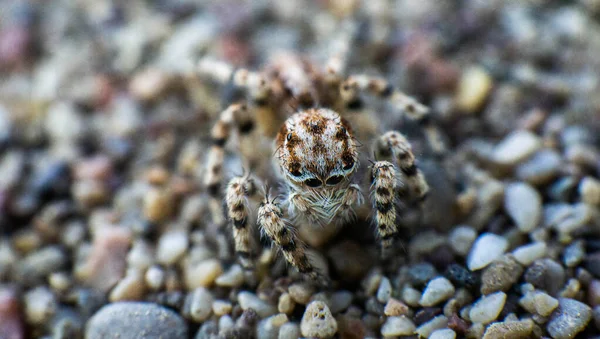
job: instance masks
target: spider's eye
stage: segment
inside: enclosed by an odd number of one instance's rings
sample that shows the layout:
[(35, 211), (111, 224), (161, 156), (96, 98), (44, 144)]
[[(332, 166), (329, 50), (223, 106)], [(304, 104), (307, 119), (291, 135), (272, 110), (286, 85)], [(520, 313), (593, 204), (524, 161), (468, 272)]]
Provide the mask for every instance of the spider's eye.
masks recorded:
[(318, 179), (314, 178), (312, 178), (304, 181), (305, 184), (310, 187), (317, 187), (321, 186), (322, 182)]
[(351, 159), (343, 166), (343, 170), (350, 170), (354, 165), (354, 161), (355, 160)]
[(296, 177), (298, 177), (302, 176), (302, 173), (298, 170), (292, 170), (294, 171), (290, 171), (290, 174)]
[(343, 180), (343, 176), (339, 175), (334, 175), (336, 176), (332, 176), (327, 179), (326, 182), (327, 185), (335, 185), (339, 183)]

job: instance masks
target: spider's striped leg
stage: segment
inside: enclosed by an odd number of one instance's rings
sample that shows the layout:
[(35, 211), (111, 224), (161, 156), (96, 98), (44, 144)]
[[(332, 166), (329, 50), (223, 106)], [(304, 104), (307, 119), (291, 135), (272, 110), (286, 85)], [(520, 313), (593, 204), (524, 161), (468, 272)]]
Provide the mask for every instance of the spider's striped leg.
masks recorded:
[(278, 203), (267, 195), (261, 204), (258, 210), (258, 224), (261, 229), (269, 238), (281, 251), (287, 261), (309, 279), (321, 285), (329, 286), (329, 279), (325, 276), (316, 270), (307, 257), (305, 245), (301, 241), (297, 235), (296, 230), (285, 218), (282, 210)]
[(238, 256), (241, 265), (246, 269), (252, 269), (254, 266), (254, 259), (256, 258), (258, 246), (254, 237), (254, 233), (252, 228), (251, 215), (250, 198), (255, 197), (258, 191), (255, 180), (249, 175), (245, 175), (240, 177), (236, 177), (230, 180), (227, 186), (225, 199), (227, 215), (232, 227), (234, 241), (235, 251)]
[(371, 199), (375, 213), (375, 221), (378, 237), (381, 242), (382, 257), (386, 258), (389, 256), (394, 239), (398, 235), (397, 214), (397, 192), (398, 184), (397, 171), (395, 167), (391, 162), (385, 161), (376, 161), (371, 168)]

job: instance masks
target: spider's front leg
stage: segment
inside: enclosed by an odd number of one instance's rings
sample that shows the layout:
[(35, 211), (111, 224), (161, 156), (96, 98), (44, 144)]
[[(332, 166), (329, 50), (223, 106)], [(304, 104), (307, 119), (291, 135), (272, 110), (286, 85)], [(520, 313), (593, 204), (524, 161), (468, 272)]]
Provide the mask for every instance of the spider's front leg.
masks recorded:
[(227, 186), (226, 193), (226, 205), (228, 217), (233, 227), (233, 235), (235, 247), (235, 251), (239, 258), (241, 266), (247, 269), (251, 269), (255, 266), (253, 259), (256, 257), (257, 245), (253, 236), (250, 220), (250, 204), (249, 199), (256, 196), (258, 191), (256, 182), (248, 175), (231, 179)]
[(316, 282), (321, 285), (327, 286), (331, 283), (328, 278), (316, 270), (309, 260), (306, 254), (305, 246), (298, 237), (296, 230), (285, 218), (282, 210), (278, 203), (267, 195), (258, 208), (258, 225), (275, 245), (280, 248), (286, 260), (308, 278)]
[(378, 237), (381, 242), (382, 257), (385, 258), (389, 257), (392, 244), (398, 233), (396, 203), (397, 205), (397, 192), (398, 184), (397, 171), (394, 165), (387, 161), (376, 161), (371, 168), (371, 199), (375, 212), (375, 220)]

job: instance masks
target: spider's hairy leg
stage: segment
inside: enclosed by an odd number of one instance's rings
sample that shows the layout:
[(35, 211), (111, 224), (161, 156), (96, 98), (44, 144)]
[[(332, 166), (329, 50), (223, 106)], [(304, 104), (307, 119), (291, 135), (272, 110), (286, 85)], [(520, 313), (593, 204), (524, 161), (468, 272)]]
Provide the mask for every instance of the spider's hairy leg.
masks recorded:
[(376, 161), (371, 168), (371, 199), (375, 212), (375, 220), (378, 237), (381, 241), (382, 258), (388, 257), (394, 239), (398, 233), (396, 205), (397, 195), (397, 183), (398, 181), (396, 168), (393, 164), (387, 161)]
[(254, 267), (253, 259), (256, 255), (257, 245), (253, 236), (250, 220), (250, 209), (249, 198), (257, 194), (257, 185), (253, 178), (248, 175), (240, 177), (236, 177), (230, 180), (227, 186), (225, 199), (228, 218), (232, 224), (235, 251), (238, 256), (241, 265), (246, 269), (250, 269)]
[(283, 211), (277, 202), (267, 195), (259, 207), (258, 212), (258, 224), (261, 229), (276, 246), (280, 248), (286, 260), (308, 278), (322, 285), (329, 285), (329, 279), (316, 270), (309, 260), (306, 254), (305, 246), (298, 237), (295, 230), (284, 217)]
[(396, 110), (403, 113), (409, 118), (416, 121), (422, 126), (429, 143), (434, 151), (440, 153), (445, 150), (445, 146), (443, 142), (439, 131), (432, 121), (429, 108), (414, 98), (395, 88), (386, 80), (382, 78), (365, 75), (355, 75), (349, 77), (346, 82), (355, 82), (361, 91), (366, 91), (388, 101)]
[(397, 131), (390, 131), (383, 134), (377, 141), (375, 147), (376, 155), (381, 157), (394, 159), (397, 164), (410, 193), (411, 197), (422, 203), (426, 198), (429, 191), (429, 187), (422, 172), (417, 166), (415, 158), (411, 145), (404, 135)]

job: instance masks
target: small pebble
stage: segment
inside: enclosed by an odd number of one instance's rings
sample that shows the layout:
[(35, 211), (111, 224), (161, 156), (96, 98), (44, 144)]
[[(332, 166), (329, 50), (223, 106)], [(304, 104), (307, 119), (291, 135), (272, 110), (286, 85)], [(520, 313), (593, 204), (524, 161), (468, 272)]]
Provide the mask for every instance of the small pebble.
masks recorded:
[(188, 327), (184, 320), (176, 313), (168, 309), (155, 304), (143, 302), (118, 302), (109, 304), (100, 309), (87, 323), (85, 334), (85, 338), (90, 339), (115, 338), (133, 338), (137, 337), (143, 332), (147, 338), (188, 339)]
[(411, 266), (408, 270), (408, 278), (410, 283), (414, 286), (423, 286), (437, 275), (437, 271), (433, 265), (429, 263), (420, 263)]
[(24, 308), (24, 314), (28, 323), (38, 325), (42, 325), (47, 322), (54, 315), (58, 308), (58, 301), (56, 297), (52, 292), (52, 291), (45, 287), (38, 287), (29, 291), (23, 296)]
[(284, 324), (280, 327), (278, 335), (278, 339), (296, 339), (301, 337), (300, 328), (296, 323), (293, 323), (289, 322)]
[(404, 316), (392, 316), (387, 318), (385, 322), (381, 328), (381, 335), (384, 337), (393, 337), (400, 336), (411, 335), (415, 333), (416, 327), (414, 323), (408, 318)]
[(391, 296), (392, 292), (392, 287), (390, 282), (388, 278), (384, 277), (383, 277), (381, 281), (376, 295), (377, 299), (380, 303), (384, 304), (388, 301)]
[(499, 338), (508, 339), (512, 339), (529, 338), (533, 332), (535, 324), (532, 319), (527, 319), (520, 321), (512, 321), (498, 322), (490, 324), (487, 328), (484, 334), (483, 339), (494, 339)]
[(448, 325), (448, 319), (445, 315), (440, 315), (425, 323), (419, 326), (415, 331), (420, 337), (427, 338), (436, 330), (446, 328)]
[(566, 277), (564, 268), (556, 262), (550, 259), (539, 259), (529, 266), (525, 273), (525, 281), (540, 289), (543, 289), (551, 295), (556, 295), (564, 285)]
[(498, 292), (481, 297), (472, 307), (469, 313), (469, 317), (472, 322), (477, 323), (487, 324), (494, 321), (498, 317), (504, 306), (506, 301), (507, 295), (503, 292)]
[(258, 324), (257, 331), (257, 337), (266, 339), (270, 338), (277, 339), (279, 331), (281, 326), (289, 321), (287, 315), (280, 313), (267, 318), (263, 320)]
[(470, 113), (476, 112), (481, 108), (489, 94), (493, 86), (493, 79), (487, 71), (481, 67), (477, 66), (473, 66), (464, 71), (459, 81), (456, 97), (456, 104), (458, 109), (465, 112)]
[(579, 185), (579, 193), (583, 202), (589, 205), (600, 207), (600, 180), (588, 176), (582, 179)]
[(521, 246), (515, 249), (512, 253), (516, 261), (522, 265), (527, 266), (531, 265), (534, 261), (544, 257), (547, 252), (547, 248), (546, 243), (542, 242), (536, 242)]
[(212, 305), (212, 310), (215, 315), (220, 316), (228, 314), (231, 312), (233, 307), (231, 303), (227, 301), (221, 300), (215, 300)]
[(484, 233), (477, 238), (471, 250), (467, 259), (468, 268), (472, 271), (482, 269), (501, 256), (508, 249), (508, 242), (504, 237), (489, 233)]
[(458, 226), (452, 230), (448, 237), (448, 241), (453, 250), (458, 254), (462, 256), (466, 256), (471, 248), (474, 242), (477, 237), (477, 232), (473, 228), (466, 226)]
[(593, 275), (597, 278), (600, 278), (600, 251), (587, 255), (584, 260), (584, 267)]
[(142, 300), (146, 292), (146, 287), (144, 277), (140, 271), (134, 268), (128, 270), (124, 278), (120, 280), (117, 284), (111, 291), (109, 297), (109, 301), (112, 302), (130, 300), (128, 301)]
[(576, 241), (566, 247), (565, 247), (563, 255), (563, 261), (566, 267), (576, 267), (584, 260), (586, 253), (583, 241)]
[(243, 310), (253, 309), (257, 313), (260, 318), (265, 318), (274, 314), (278, 312), (275, 306), (269, 304), (258, 297), (254, 293), (243, 291), (238, 294), (238, 301), (240, 305)]
[(288, 286), (288, 292), (291, 297), (296, 303), (300, 304), (305, 305), (309, 302), (311, 297), (314, 292), (314, 290), (311, 286), (306, 283), (296, 283)]
[(221, 275), (214, 281), (217, 286), (228, 287), (238, 287), (242, 285), (244, 281), (243, 270), (241, 266), (237, 264), (233, 264), (227, 271)]
[(408, 305), (414, 307), (419, 306), (419, 302), (421, 297), (421, 293), (410, 285), (405, 285), (402, 290), (401, 295), (402, 300)]
[(573, 338), (587, 326), (591, 319), (592, 315), (591, 307), (576, 300), (564, 298), (560, 298), (558, 308), (552, 315), (546, 327), (549, 334), (555, 339), (566, 339)]
[(546, 293), (541, 291), (531, 291), (533, 292), (528, 292), (519, 300), (519, 304), (524, 308), (531, 313), (540, 315), (546, 317), (550, 315), (559, 305), (558, 300), (552, 297)]
[(214, 299), (210, 291), (205, 288), (201, 287), (192, 291), (189, 296), (189, 315), (192, 320), (196, 322), (202, 322), (208, 319), (212, 312), (213, 301)]
[(492, 155), (492, 159), (499, 164), (512, 166), (526, 159), (540, 149), (542, 145), (542, 141), (537, 135), (525, 130), (518, 130), (506, 136), (494, 149)]
[(404, 316), (409, 315), (410, 311), (410, 308), (406, 305), (400, 301), (394, 298), (390, 298), (387, 303), (384, 309), (384, 314), (389, 317), (392, 316)]
[(499, 291), (508, 291), (520, 278), (524, 270), (511, 254), (505, 255), (495, 261), (483, 270), (481, 279), (482, 283), (481, 288), (481, 293), (485, 295)]
[(470, 289), (476, 287), (479, 283), (478, 278), (475, 274), (464, 267), (458, 264), (452, 264), (447, 268), (445, 276), (456, 286), (459, 287), (464, 287)]
[(537, 227), (541, 220), (542, 214), (542, 199), (539, 193), (531, 185), (524, 183), (511, 183), (505, 187), (505, 193), (504, 206), (508, 214), (516, 224), (521, 232), (528, 233)]
[(588, 287), (588, 291), (587, 295), (588, 295), (587, 301), (588, 303), (591, 307), (595, 307), (600, 305), (600, 280), (593, 280), (589, 283)]
[(443, 277), (439, 277), (430, 281), (424, 291), (419, 302), (419, 304), (426, 307), (433, 306), (448, 299), (454, 295), (455, 289), (451, 282), (447, 279)]
[(337, 331), (337, 323), (326, 304), (321, 301), (314, 301), (307, 305), (306, 309), (302, 318), (300, 327), (302, 335), (308, 337), (325, 338), (332, 337)]
[(188, 247), (188, 234), (183, 230), (171, 230), (173, 231), (168, 231), (162, 234), (158, 241), (156, 256), (158, 263), (169, 266), (175, 264), (184, 254)]
[(190, 291), (198, 287), (210, 287), (215, 281), (223, 272), (222, 265), (220, 261), (216, 259), (208, 259), (196, 264), (188, 263), (184, 269), (184, 277), (186, 286)]
[(146, 285), (151, 289), (155, 291), (161, 289), (165, 282), (165, 273), (163, 269), (155, 265), (148, 268), (144, 276)]
[(16, 274), (20, 279), (24, 279), (30, 283), (34, 283), (44, 279), (50, 273), (62, 270), (68, 261), (66, 254), (62, 248), (58, 246), (47, 246), (36, 251), (19, 260), (16, 266)]
[(333, 293), (330, 298), (330, 311), (334, 314), (344, 311), (351, 305), (354, 296), (352, 292), (345, 290), (341, 290), (343, 291), (338, 291)]
[(538, 186), (548, 184), (560, 174), (560, 170), (563, 164), (561, 156), (557, 151), (548, 149), (542, 149), (534, 154), (530, 159), (518, 165), (516, 169), (516, 177), (532, 185)]
[(279, 298), (278, 303), (278, 311), (282, 313), (288, 314), (292, 313), (294, 309), (296, 304), (294, 300), (292, 298), (289, 293), (282, 293)]
[(451, 329), (438, 329), (431, 333), (431, 334), (428, 339), (455, 339), (456, 337), (456, 333)]

